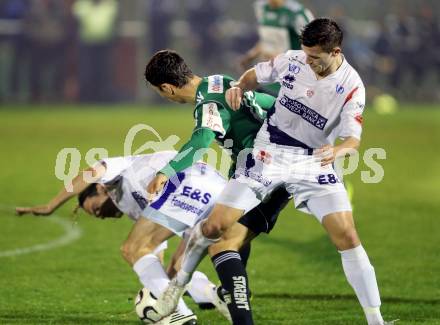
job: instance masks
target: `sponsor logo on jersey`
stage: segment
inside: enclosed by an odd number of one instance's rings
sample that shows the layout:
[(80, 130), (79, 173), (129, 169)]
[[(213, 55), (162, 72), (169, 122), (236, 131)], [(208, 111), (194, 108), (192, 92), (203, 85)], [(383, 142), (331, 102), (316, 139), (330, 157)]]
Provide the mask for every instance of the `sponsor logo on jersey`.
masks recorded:
[(203, 213), (203, 210), (193, 205), (178, 199), (175, 195), (171, 201), (171, 203), (172, 205), (177, 207), (187, 212), (193, 213), (199, 216)]
[(272, 157), (269, 153), (263, 150), (260, 150), (258, 153), (256, 158), (264, 163), (269, 165), (271, 163)]
[(362, 110), (365, 108), (365, 104), (361, 102), (357, 101), (356, 104), (359, 109)]
[(295, 64), (289, 63), (288, 68), (289, 72), (291, 72), (295, 74), (298, 74), (300, 71), (301, 70), (299, 66)]
[(223, 126), (222, 119), (218, 110), (217, 104), (213, 103), (208, 103), (203, 105), (202, 109), (203, 111), (201, 127), (206, 127), (212, 130), (221, 134), (225, 136), (226, 132)]
[(336, 86), (336, 93), (341, 94), (343, 94), (345, 90), (343, 86), (338, 84)]
[(208, 76), (208, 93), (223, 93), (224, 89), (223, 84), (223, 76), (219, 75)]
[(190, 186), (184, 186), (181, 193), (182, 196), (185, 196), (202, 203), (206, 205), (207, 204), (208, 204), (212, 196), (210, 193), (206, 192), (207, 193), (202, 193), (202, 191), (198, 189), (194, 188)]
[(131, 193), (133, 198), (137, 203), (142, 210), (144, 210), (148, 205), (148, 201), (138, 192), (135, 191)]
[(289, 89), (293, 89), (293, 83), (294, 83), (296, 79), (294, 75), (288, 74), (283, 77), (282, 85), (287, 88)]
[(297, 58), (299, 57), (297, 56), (293, 57), (289, 57), (288, 60), (291, 62), (296, 62), (302, 65), (303, 66), (307, 65), (306, 64)]
[(204, 98), (203, 94), (199, 91), (197, 94), (196, 98), (196, 102), (199, 103), (204, 100)]
[(363, 123), (363, 118), (361, 114), (357, 114), (354, 118), (358, 123), (362, 125)]
[(303, 119), (312, 125), (321, 130), (323, 130), (328, 120), (317, 112), (298, 101), (290, 98), (285, 95), (279, 100), (279, 103), (290, 111), (298, 115)]
[(235, 176), (240, 175), (242, 175), (249, 178), (254, 180), (262, 184), (266, 187), (268, 187), (273, 182), (270, 179), (263, 177), (261, 173), (253, 171), (247, 168), (239, 168), (236, 170), (236, 174), (234, 174), (234, 178), (238, 178)]

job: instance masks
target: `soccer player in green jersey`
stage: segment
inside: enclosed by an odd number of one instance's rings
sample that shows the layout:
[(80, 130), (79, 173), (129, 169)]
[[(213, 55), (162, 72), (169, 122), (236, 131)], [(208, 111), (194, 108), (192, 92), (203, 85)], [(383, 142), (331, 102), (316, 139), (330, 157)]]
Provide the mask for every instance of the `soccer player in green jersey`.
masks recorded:
[[(261, 126), (266, 113), (272, 106), (275, 99), (271, 96), (255, 92), (246, 92), (240, 111), (233, 111), (226, 102), (225, 93), (234, 83), (233, 79), (225, 75), (212, 75), (204, 78), (194, 75), (181, 57), (174, 51), (164, 50), (156, 53), (150, 60), (146, 67), (145, 77), (149, 84), (163, 97), (178, 103), (189, 103), (195, 105), (194, 116), (196, 120), (196, 125), (190, 139), (180, 150), (174, 159), (157, 174), (147, 187), (147, 193), (159, 193), (172, 175), (188, 167), (198, 160), (214, 140), (231, 150), (233, 163), (242, 150), (253, 146), (254, 139)], [(253, 324), (249, 300), (249, 290), (245, 268), (242, 258), (237, 251), (261, 232), (270, 232), (274, 225), (279, 213), (289, 200), (289, 196), (284, 188), (280, 188), (269, 200), (258, 205), (248, 212), (224, 235), (220, 241), (209, 248), (210, 255), (220, 278), (233, 323), (242, 325)], [(230, 173), (230, 177), (235, 168), (233, 164)], [(239, 289), (240, 295), (236, 294)]]
[(258, 0), (255, 4), (255, 10), (258, 23), (259, 42), (251, 49), (247, 53), (242, 59), (241, 64), (246, 68), (253, 61), (257, 59), (263, 61), (268, 60), (281, 53), (283, 53), (290, 49), (297, 50), (301, 49), (300, 37), (302, 28), (313, 19), (312, 13), (300, 3), (294, 0)]
[[(294, 0), (258, 0), (254, 4), (258, 25), (259, 40), (256, 45), (247, 52), (240, 60), (240, 64), (243, 69), (248, 69), (252, 62), (256, 60), (260, 61), (266, 61), (273, 58), (280, 53), (285, 53), (288, 49), (297, 50), (301, 49), (300, 37), (302, 28), (313, 19), (313, 15), (310, 10), (306, 8), (300, 3)], [(280, 87), (278, 82), (267, 86), (263, 87), (264, 91), (268, 93), (277, 96)]]

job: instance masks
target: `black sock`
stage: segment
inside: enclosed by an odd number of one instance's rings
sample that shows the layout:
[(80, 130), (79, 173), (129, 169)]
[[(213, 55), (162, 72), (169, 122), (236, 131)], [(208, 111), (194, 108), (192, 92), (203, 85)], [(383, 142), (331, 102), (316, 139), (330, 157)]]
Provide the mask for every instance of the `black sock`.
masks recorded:
[(245, 244), (239, 249), (239, 253), (242, 261), (242, 263), (245, 268), (247, 267), (247, 263), (250, 255), (251, 249), (251, 244), (250, 242), (246, 244)]
[(228, 306), (234, 325), (253, 325), (253, 322), (249, 297), (249, 291), (246, 270), (237, 251), (224, 251), (212, 257), (212, 261), (222, 284), (224, 300), (225, 300)]

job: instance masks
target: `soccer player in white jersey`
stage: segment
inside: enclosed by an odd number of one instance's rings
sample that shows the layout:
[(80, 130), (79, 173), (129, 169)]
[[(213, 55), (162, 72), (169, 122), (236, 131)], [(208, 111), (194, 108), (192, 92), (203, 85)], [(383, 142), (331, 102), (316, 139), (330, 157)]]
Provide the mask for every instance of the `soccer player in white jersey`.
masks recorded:
[[(232, 109), (239, 109), (243, 92), (254, 89), (260, 84), (278, 81), (282, 86), (275, 104), (257, 136), (253, 150), (252, 159), (247, 159), (247, 153), (242, 155), (241, 163), (238, 162), (235, 178), (229, 181), (208, 218), (196, 226), (190, 237), (180, 271), (170, 283), (169, 287), (158, 300), (155, 308), (161, 316), (171, 313), (181, 292), (200, 256), (199, 251), (220, 240), (221, 236), (238, 220), (245, 210), (261, 201), (278, 186), (284, 186), (293, 195), (296, 208), (314, 215), (323, 226), (341, 255), (344, 272), (348, 281), (353, 288), (364, 311), (369, 325), (385, 325), (380, 312), (380, 297), (374, 269), (361, 243), (354, 225), (350, 202), (345, 189), (332, 166), (336, 157), (346, 155), (349, 150), (357, 149), (360, 143), (362, 116), (365, 100), (365, 89), (359, 75), (349, 64), (341, 52), (342, 32), (335, 22), (326, 18), (319, 18), (308, 24), (301, 33), (302, 50), (286, 52), (267, 62), (260, 63), (242, 75), (235, 87), (231, 88), (225, 96)], [(342, 143), (334, 144), (335, 138), (342, 138)]]
[[(74, 191), (68, 192), (64, 187), (48, 204), (41, 206), (15, 208), (18, 214), (50, 215), (70, 198), (78, 195), (79, 206), (92, 215), (101, 218), (122, 217), (122, 212), (136, 222), (121, 249), (124, 259), (130, 264), (144, 286), (157, 296), (166, 288), (169, 278), (162, 265), (159, 257), (166, 246), (166, 240), (175, 234), (180, 236), (194, 225), (196, 221), (207, 216), (217, 197), (226, 183), (225, 179), (211, 167), (202, 163), (198, 163), (176, 175), (176, 179), (170, 181), (159, 198), (148, 205), (144, 186), (176, 155), (176, 151), (165, 151), (153, 154), (134, 156), (107, 158), (102, 160), (94, 166), (81, 172), (72, 182)], [(188, 291), (197, 303), (213, 303), (218, 306), (220, 301), (216, 296), (215, 287), (202, 272), (196, 272)], [(162, 324), (189, 325), (196, 324), (196, 317), (181, 299), (178, 311)], [(177, 268), (176, 263), (172, 263), (169, 268)], [(223, 314), (228, 310), (225, 304)], [(177, 255), (171, 260), (176, 261)]]

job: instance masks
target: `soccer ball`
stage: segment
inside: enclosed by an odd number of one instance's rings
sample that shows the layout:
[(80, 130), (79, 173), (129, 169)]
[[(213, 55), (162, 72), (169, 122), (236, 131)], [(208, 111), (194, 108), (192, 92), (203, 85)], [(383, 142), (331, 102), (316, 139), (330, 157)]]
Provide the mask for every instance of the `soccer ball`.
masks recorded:
[(384, 93), (375, 97), (373, 101), (373, 106), (375, 110), (378, 114), (385, 115), (390, 115), (396, 113), (398, 109), (398, 103), (397, 101), (392, 95)]
[(147, 288), (142, 288), (138, 293), (135, 299), (135, 309), (136, 313), (140, 320), (147, 324), (154, 324), (158, 322), (162, 318), (157, 312), (154, 308), (156, 303), (157, 299)]

